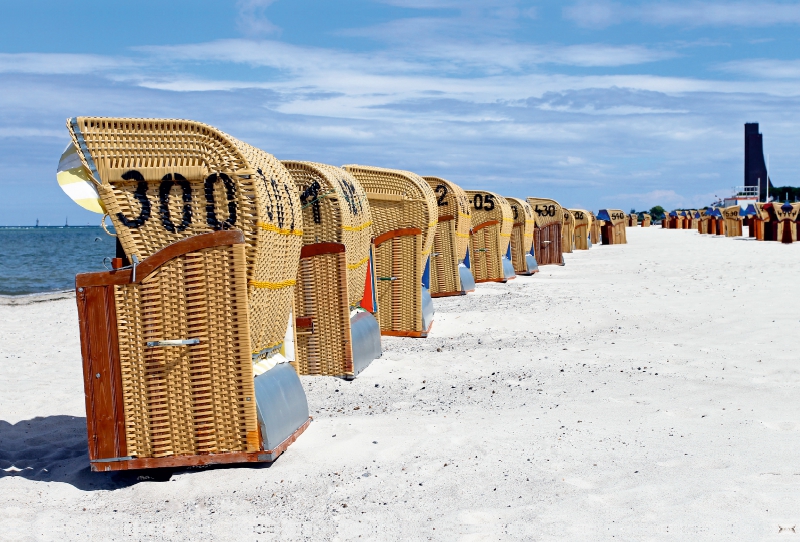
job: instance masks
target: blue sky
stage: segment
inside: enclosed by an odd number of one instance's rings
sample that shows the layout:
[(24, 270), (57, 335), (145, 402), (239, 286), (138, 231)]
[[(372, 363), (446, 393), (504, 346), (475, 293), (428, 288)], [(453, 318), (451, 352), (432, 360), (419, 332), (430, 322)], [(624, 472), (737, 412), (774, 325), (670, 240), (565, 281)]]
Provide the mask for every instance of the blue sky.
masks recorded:
[(28, 0), (3, 6), (0, 30), (0, 225), (44, 223), (96, 224), (100, 216), (83, 211), (63, 194), (54, 180), (58, 157), (69, 140), (63, 123), (69, 116), (88, 115), (190, 118), (210, 124), (284, 159), (302, 159), (336, 164), (357, 163), (409, 169), (423, 175), (445, 176), (467, 188), (485, 188), (510, 196), (554, 197), (568, 207), (643, 209), (658, 204), (671, 208), (705, 205), (743, 182), (743, 123), (760, 122), (775, 184), (800, 185), (800, 2), (679, 2), (416, 0), (386, 0), (98, 1), (76, 2)]

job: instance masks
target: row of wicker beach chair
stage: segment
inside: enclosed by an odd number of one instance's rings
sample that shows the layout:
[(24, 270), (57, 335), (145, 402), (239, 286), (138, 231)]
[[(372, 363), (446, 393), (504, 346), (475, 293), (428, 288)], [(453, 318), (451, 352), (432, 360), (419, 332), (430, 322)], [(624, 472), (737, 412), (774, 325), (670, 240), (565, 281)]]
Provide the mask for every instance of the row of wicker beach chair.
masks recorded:
[(739, 205), (722, 208), (710, 208), (695, 210), (676, 210), (669, 212), (662, 222), (662, 227), (668, 229), (695, 229), (701, 234), (732, 237), (744, 236), (744, 226), (748, 226), (748, 236), (759, 240), (778, 241), (788, 244), (797, 241), (800, 230), (800, 203), (791, 203), (769, 202), (749, 204), (743, 211)]
[(97, 471), (275, 460), (310, 424), (308, 404), (298, 375), (322, 375), (353, 379), (381, 354), (381, 335), (426, 337), (434, 319), (432, 298), (466, 294), (479, 282), (504, 282), (518, 275), (532, 275), (540, 265), (563, 264), (563, 252), (588, 249), (593, 243), (622, 244), (631, 219), (620, 210), (564, 210), (555, 200), (506, 198), (490, 191), (466, 190), (443, 178), (419, 176), (413, 172), (358, 165), (335, 166), (301, 161), (283, 161), (209, 126), (184, 120), (76, 117), (66, 122), (72, 141), (59, 163), (58, 183), (80, 204), (111, 219), (118, 249), (107, 271), (76, 276), (91, 467)]

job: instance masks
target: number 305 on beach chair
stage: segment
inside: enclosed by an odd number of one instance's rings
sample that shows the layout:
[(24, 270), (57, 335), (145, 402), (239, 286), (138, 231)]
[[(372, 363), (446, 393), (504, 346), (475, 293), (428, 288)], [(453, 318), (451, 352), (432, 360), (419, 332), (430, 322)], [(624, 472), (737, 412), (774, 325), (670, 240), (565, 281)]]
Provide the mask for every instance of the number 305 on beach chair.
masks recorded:
[(466, 192), (468, 198), (472, 205), (471, 211), (472, 227), (470, 245), (470, 266), (476, 283), (487, 282), (505, 282), (516, 277), (513, 265), (511, 261), (510, 246), (511, 236), (514, 223), (512, 208), (505, 198), (495, 193), (475, 190)]

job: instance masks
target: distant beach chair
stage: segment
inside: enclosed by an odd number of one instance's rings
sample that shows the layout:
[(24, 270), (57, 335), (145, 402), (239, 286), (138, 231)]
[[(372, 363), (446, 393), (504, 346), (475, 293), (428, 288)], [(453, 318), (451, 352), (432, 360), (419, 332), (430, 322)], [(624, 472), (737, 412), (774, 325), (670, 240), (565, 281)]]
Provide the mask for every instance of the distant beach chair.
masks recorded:
[(740, 215), (741, 207), (738, 205), (734, 205), (725, 208), (721, 211), (724, 222), (724, 229), (726, 237), (738, 237), (743, 235), (743, 221)]
[(603, 222), (597, 219), (594, 213), (590, 211), (589, 213), (591, 221), (590, 230), (590, 240), (592, 245), (596, 245), (601, 243), (601, 229)]
[(698, 210), (691, 209), (691, 210), (686, 211), (686, 218), (685, 229), (691, 229), (696, 230), (698, 225), (698, 221), (701, 215), (699, 214)]
[[(244, 461), (272, 461), (277, 455), (263, 450), (282, 449), (301, 433), (310, 421), (305, 395), (297, 375), (288, 363), (278, 363), (294, 357), (290, 318), (302, 239), (302, 219), (298, 194), (288, 172), (274, 157), (206, 125), (186, 120), (76, 117), (66, 122), (83, 166), (115, 228), (119, 252), (113, 266), (130, 266), (129, 289), (114, 283), (122, 273), (111, 271), (104, 298), (86, 301), (89, 308), (104, 305), (114, 318), (102, 324), (110, 335), (116, 325), (122, 355), (109, 361), (137, 369), (128, 378), (141, 380), (152, 371), (166, 371), (163, 393), (170, 394), (184, 384), (173, 380), (178, 373), (147, 361), (163, 359), (162, 348), (171, 353), (176, 340), (200, 341), (184, 357), (192, 371), (217, 373), (207, 368), (227, 358), (224, 349), (234, 350), (233, 337), (226, 338), (210, 359), (208, 341), (215, 341), (235, 324), (214, 312), (210, 327), (193, 327), (194, 311), (221, 311), (226, 303), (218, 294), (231, 279), (218, 276), (225, 268), (195, 262), (193, 253), (185, 254), (185, 262), (159, 270), (157, 282), (137, 268), (149, 260), (151, 271), (166, 256), (193, 245), (195, 236), (228, 230), (242, 230), (244, 259), (239, 278), (246, 292), (248, 330), (235, 341), (248, 345), (256, 392), (248, 396), (258, 414), (261, 437), (247, 436), (249, 445), (258, 444), (261, 454), (223, 458), (195, 458), (129, 463), (126, 455), (118, 466), (113, 459), (92, 463), (97, 470)], [(178, 418), (160, 417), (156, 426), (148, 426), (155, 418), (124, 418), (129, 431), (175, 431), (178, 439), (192, 439), (192, 424), (179, 425)], [(179, 329), (148, 327), (151, 311), (164, 313), (164, 322), (185, 326)], [(169, 407), (175, 416), (192, 417), (192, 403), (178, 402)], [(219, 386), (234, 386), (230, 372), (221, 373)], [(105, 318), (94, 309), (84, 315), (84, 322)], [(84, 357), (95, 351), (96, 342), (84, 347)], [(147, 405), (147, 395), (136, 395), (135, 400)], [(87, 328), (82, 328), (82, 341), (88, 340)], [(169, 451), (155, 455), (166, 457), (178, 453)], [(160, 280), (157, 291), (146, 290)], [(208, 303), (218, 304), (220, 309), (205, 307)], [(145, 305), (142, 291), (150, 292)], [(110, 434), (103, 434), (97, 438), (117, 438)], [(130, 299), (119, 297), (129, 290)], [(144, 342), (157, 343), (152, 350)], [(183, 346), (174, 352), (187, 352)], [(87, 373), (88, 382), (95, 371)]]
[(628, 221), (627, 226), (630, 227), (634, 227), (638, 226), (638, 215), (634, 213), (632, 213), (628, 215)]
[(652, 219), (651, 215), (647, 213), (643, 213), (642, 217), (641, 226), (642, 227), (650, 227), (652, 223)]
[(574, 235), (575, 233), (575, 223), (574, 216), (566, 209), (562, 208), (563, 217), (562, 226), (562, 253), (572, 253), (574, 249), (575, 243)]
[(785, 244), (790, 244), (797, 241), (797, 234), (796, 223), (800, 209), (800, 203), (793, 204), (788, 202), (782, 204), (779, 202), (771, 202), (763, 205), (763, 210), (769, 215), (769, 219), (764, 227), (765, 231), (765, 240), (778, 241)]
[(712, 217), (703, 209), (700, 213), (700, 217), (697, 222), (697, 230), (699, 234), (706, 235), (710, 233), (710, 224)]
[(435, 233), (430, 266), (430, 297), (441, 297), (462, 295), (475, 290), (474, 279), (470, 270), (464, 262), (467, 257), (469, 245), (471, 222), (469, 201), (464, 190), (453, 182), (437, 177), (423, 177), (435, 192), (438, 211), (438, 224)]
[(370, 205), (373, 223), (375, 272), (377, 285), (378, 319), (383, 335), (415, 337), (426, 337), (433, 323), (434, 309), (429, 291), (430, 281), (429, 265), (438, 219), (438, 211), (435, 192), (423, 178), (411, 172), (369, 166), (347, 165), (343, 168), (356, 178), (365, 189)]
[(468, 200), (471, 204), (471, 221), (472, 225), (470, 237), (469, 264), (476, 283), (491, 282), (500, 282), (504, 283), (516, 277), (511, 259), (510, 248), (510, 241), (514, 223), (513, 212), (509, 202), (503, 197), (496, 193), (479, 190), (466, 191)]
[(563, 209), (559, 203), (552, 199), (527, 197), (526, 200), (533, 209), (536, 226), (534, 232), (534, 248), (536, 260), (539, 265), (565, 265), (562, 253), (562, 241)]
[(755, 204), (748, 204), (746, 208), (740, 213), (743, 218), (743, 225), (746, 225), (748, 228), (748, 238), (758, 238), (758, 229), (755, 223), (758, 212)]
[(598, 214), (598, 218), (605, 222), (602, 228), (602, 244), (606, 245), (627, 244), (626, 233), (626, 216), (623, 211), (615, 209), (601, 209)]
[(372, 299), (375, 288), (371, 257), (372, 221), (370, 208), (364, 189), (354, 177), (340, 168), (323, 164), (295, 161), (283, 161), (299, 192), (303, 216), (303, 247), (301, 251), (295, 301), (297, 359), (293, 363), (299, 374), (330, 376), (352, 379), (381, 355), (380, 327), (373, 313), (377, 311)]
[(539, 271), (533, 250), (533, 242), (535, 223), (532, 207), (523, 199), (506, 197), (506, 199), (511, 207), (514, 221), (512, 230), (510, 243), (511, 261), (516, 275), (533, 275)]
[(574, 230), (575, 250), (586, 250), (590, 249), (592, 245), (591, 234), (593, 219), (593, 215), (587, 211), (580, 209), (570, 209), (569, 211), (574, 218), (575, 225)]

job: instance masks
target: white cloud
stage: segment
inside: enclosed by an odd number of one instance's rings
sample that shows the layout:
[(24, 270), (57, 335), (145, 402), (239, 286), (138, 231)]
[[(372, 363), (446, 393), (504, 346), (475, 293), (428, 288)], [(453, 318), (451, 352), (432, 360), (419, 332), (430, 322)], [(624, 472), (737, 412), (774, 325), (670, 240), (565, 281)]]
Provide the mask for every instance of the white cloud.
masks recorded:
[(637, 5), (624, 5), (615, 2), (583, 0), (562, 9), (563, 16), (581, 26), (592, 27), (606, 27), (628, 21), (638, 21), (646, 24), (696, 26), (747, 26), (800, 25), (800, 4), (794, 3), (762, 2), (668, 2), (644, 3)]
[(762, 79), (782, 79), (795, 80), (800, 79), (800, 60), (753, 59), (725, 63), (721, 67), (723, 70)]
[(271, 22), (266, 16), (266, 9), (277, 0), (237, 0), (236, 6), (238, 11), (237, 22), (238, 29), (245, 35), (251, 37), (257, 37), (276, 34), (280, 33), (280, 28)]
[(128, 68), (136, 66), (137, 62), (131, 59), (98, 55), (77, 54), (39, 53), (0, 53), (0, 73), (64, 74), (82, 74), (98, 72), (122, 68)]

